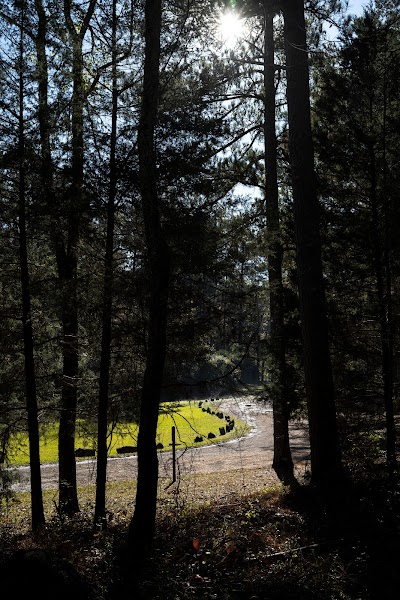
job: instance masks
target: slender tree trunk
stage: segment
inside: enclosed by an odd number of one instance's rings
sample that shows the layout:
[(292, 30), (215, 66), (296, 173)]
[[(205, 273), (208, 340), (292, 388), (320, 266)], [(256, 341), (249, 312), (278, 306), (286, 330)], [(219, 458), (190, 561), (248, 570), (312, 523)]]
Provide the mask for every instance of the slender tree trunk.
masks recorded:
[(282, 278), (282, 248), (280, 235), (277, 165), (276, 117), (275, 108), (275, 80), (274, 47), (273, 13), (265, 9), (264, 36), (264, 141), (265, 163), (265, 197), (267, 221), (268, 247), (268, 265), (270, 320), (270, 355), (271, 369), (270, 374), (273, 405), (274, 439), (274, 450), (273, 467), (278, 476), (284, 483), (291, 484), (295, 482), (289, 439), (288, 422), (289, 418), (286, 397), (286, 365), (284, 331), (283, 287)]
[(329, 483), (333, 479), (341, 476), (341, 460), (336, 418), (333, 379), (330, 357), (326, 305), (322, 270), (321, 247), (319, 228), (319, 208), (315, 184), (313, 147), (311, 131), (309, 75), (303, 0), (283, 0), (285, 49), (287, 66), (287, 91), (290, 153), (297, 254), (297, 265), (304, 350), (304, 362), (308, 409), (311, 456), (312, 482), (316, 484)]
[(71, 0), (64, 0), (64, 15), (72, 48), (72, 78), (73, 82), (72, 103), (72, 178), (67, 211), (67, 243), (62, 262), (59, 266), (59, 274), (62, 290), (63, 356), (63, 371), (62, 404), (59, 431), (59, 504), (61, 512), (71, 515), (79, 511), (76, 476), (75, 441), (78, 395), (79, 359), (77, 278), (78, 274), (78, 248), (81, 216), (83, 211), (83, 189), (84, 167), (83, 140), (83, 111), (85, 98), (83, 76), (83, 41), (90, 23), (96, 4), (96, 0), (90, 0), (87, 11), (78, 27), (74, 25), (71, 13)]
[(62, 513), (69, 515), (79, 512), (76, 477), (75, 442), (75, 438), (77, 407), (78, 355), (78, 326), (76, 277), (77, 273), (76, 240), (72, 241), (69, 235), (69, 246), (65, 263), (61, 272), (62, 299), (63, 355), (62, 403), (59, 427), (59, 508)]
[(30, 280), (28, 260), (26, 223), (25, 146), (24, 115), (24, 40), (25, 12), (25, 2), (22, 2), (21, 9), (19, 69), (19, 194), (19, 207), (18, 216), (20, 260), (20, 273), (22, 300), (22, 316), (24, 347), (26, 397), (28, 420), (29, 454), (30, 459), (32, 530), (36, 529), (45, 523), (42, 492), (40, 462), (38, 413), (33, 334), (31, 309)]
[(62, 297), (63, 361), (62, 403), (59, 427), (59, 506), (61, 512), (70, 516), (79, 511), (76, 477), (75, 442), (78, 390), (78, 371), (79, 365), (77, 277), (79, 228), (80, 214), (82, 210), (83, 166), (83, 92), (82, 71), (83, 67), (82, 42), (79, 35), (69, 27), (73, 50), (73, 65), (72, 69), (73, 83), (72, 106), (72, 182), (67, 213), (67, 240), (66, 253), (60, 271)]
[[(370, 195), (372, 218), (371, 226), (374, 254), (375, 274), (376, 278), (380, 331), (382, 359), (382, 374), (385, 414), (386, 418), (386, 456), (388, 472), (392, 477), (397, 469), (396, 452), (396, 431), (394, 418), (393, 395), (393, 349), (391, 309), (391, 301), (390, 268), (386, 254), (386, 249), (382, 246), (387, 244), (386, 238), (382, 243), (380, 233), (382, 226), (380, 222), (378, 206), (377, 175), (376, 167), (375, 150), (372, 144), (370, 151)], [(387, 217), (385, 213), (384, 218), (385, 222)]]
[(383, 215), (383, 258), (385, 278), (384, 293), (385, 305), (386, 327), (382, 332), (383, 366), (385, 415), (386, 415), (386, 450), (387, 466), (390, 476), (394, 475), (397, 470), (396, 445), (396, 432), (393, 401), (394, 389), (394, 325), (392, 299), (392, 262), (391, 258), (392, 238), (390, 221), (391, 209), (391, 194), (388, 189), (387, 178), (386, 134), (388, 104), (387, 97), (388, 84), (387, 79), (387, 63), (388, 59), (387, 42), (388, 31), (386, 28), (384, 41), (383, 88), (383, 114), (382, 137), (383, 148), (382, 189)]
[(146, 0), (145, 11), (145, 49), (144, 82), (138, 137), (140, 184), (150, 276), (150, 283), (148, 347), (142, 394), (138, 442), (138, 473), (135, 511), (129, 528), (129, 538), (130, 556), (133, 561), (131, 565), (140, 576), (141, 568), (152, 543), (155, 525), (158, 476), (158, 461), (156, 447), (156, 437), (161, 388), (166, 350), (166, 337), (169, 273), (169, 254), (161, 226), (157, 188), (157, 179), (155, 145), (154, 135), (158, 109), (161, 12), (161, 0)]
[[(63, 511), (66, 505), (71, 513), (78, 511), (76, 488), (74, 445), (74, 428), (69, 427), (70, 417), (70, 408), (74, 402), (74, 386), (76, 382), (77, 364), (73, 349), (76, 343), (74, 319), (74, 308), (70, 309), (76, 305), (74, 289), (68, 283), (73, 271), (70, 244), (66, 249), (55, 205), (53, 179), (53, 167), (50, 142), (50, 114), (48, 102), (48, 68), (46, 52), (47, 18), (42, 0), (35, 0), (35, 6), (38, 17), (38, 29), (35, 41), (38, 66), (37, 72), (39, 99), (39, 109), (38, 113), (41, 145), (41, 166), (43, 190), (50, 213), (50, 234), (55, 253), (62, 299), (63, 355), (63, 369), (62, 402), (60, 419), (59, 442), (60, 470), (60, 507)], [(71, 493), (71, 501), (68, 499)]]
[(46, 206), (50, 214), (50, 232), (51, 240), (55, 253), (59, 276), (59, 278), (62, 271), (62, 265), (66, 262), (66, 257), (61, 228), (57, 216), (57, 209), (54, 194), (53, 176), (54, 170), (51, 152), (50, 135), (51, 128), (50, 119), (50, 113), (48, 101), (48, 83), (49, 79), (46, 49), (47, 25), (47, 18), (42, 0), (35, 0), (35, 7), (38, 17), (38, 29), (35, 38), (36, 54), (37, 58), (38, 102), (39, 106), (38, 111), (41, 151), (41, 177), (44, 196), (46, 200)]
[(110, 158), (109, 187), (109, 194), (107, 208), (107, 224), (105, 258), (105, 266), (103, 300), (102, 331), (101, 355), (99, 389), (98, 410), (97, 471), (96, 490), (96, 499), (94, 521), (95, 526), (101, 525), (105, 527), (107, 523), (106, 518), (106, 487), (107, 465), (107, 442), (110, 362), (111, 358), (112, 308), (113, 258), (115, 210), (116, 186), (117, 182), (116, 169), (117, 110), (118, 97), (117, 80), (117, 62), (116, 29), (117, 25), (116, 0), (113, 0), (112, 17), (112, 104)]

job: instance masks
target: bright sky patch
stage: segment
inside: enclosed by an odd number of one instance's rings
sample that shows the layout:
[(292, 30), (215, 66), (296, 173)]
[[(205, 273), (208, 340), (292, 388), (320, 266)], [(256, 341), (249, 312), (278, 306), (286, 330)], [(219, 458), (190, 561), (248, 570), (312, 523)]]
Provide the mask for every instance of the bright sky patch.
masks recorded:
[(226, 47), (232, 48), (239, 40), (243, 33), (243, 24), (242, 19), (239, 18), (238, 14), (232, 11), (228, 11), (221, 14), (219, 28), (223, 43)]

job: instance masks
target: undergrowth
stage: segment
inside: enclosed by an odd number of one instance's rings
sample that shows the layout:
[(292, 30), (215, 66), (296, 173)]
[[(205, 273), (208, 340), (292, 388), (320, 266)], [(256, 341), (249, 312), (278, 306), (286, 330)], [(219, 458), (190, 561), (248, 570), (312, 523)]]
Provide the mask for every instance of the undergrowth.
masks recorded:
[[(292, 491), (277, 484), (259, 487), (255, 493), (244, 492), (243, 487), (231, 485), (231, 493), (212, 497), (199, 502), (188, 496), (184, 485), (175, 486), (165, 491), (160, 501), (154, 547), (148, 570), (143, 576), (140, 598), (151, 600), (184, 600), (193, 598), (226, 600), (245, 599), (273, 600), (278, 599), (383, 600), (396, 598), (400, 582), (399, 565), (400, 497), (398, 487), (389, 482), (382, 472), (371, 477), (322, 494), (305, 484)], [(121, 600), (111, 592), (116, 589), (119, 577), (118, 556), (124, 542), (133, 507), (134, 495), (131, 485), (113, 484), (107, 530), (94, 532), (92, 528), (93, 510), (93, 489), (80, 489), (81, 512), (76, 518), (61, 522), (52, 508), (55, 499), (46, 495), (47, 525), (34, 535), (29, 528), (29, 494), (18, 495), (18, 502), (1, 512), (1, 561), (17, 548), (43, 548), (73, 565), (88, 582), (96, 600)], [(207, 474), (207, 481), (210, 486), (218, 475)], [(205, 481), (197, 480), (196, 486), (203, 485)]]

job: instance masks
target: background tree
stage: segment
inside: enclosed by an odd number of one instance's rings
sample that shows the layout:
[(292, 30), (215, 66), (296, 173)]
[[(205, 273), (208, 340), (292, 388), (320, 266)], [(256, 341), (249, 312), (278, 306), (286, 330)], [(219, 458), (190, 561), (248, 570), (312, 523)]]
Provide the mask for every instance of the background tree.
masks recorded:
[[(316, 107), (319, 118), (315, 127), (321, 175), (320, 180), (324, 195), (326, 230), (330, 238), (330, 245), (341, 258), (342, 266), (340, 270), (331, 263), (336, 275), (330, 282), (334, 295), (330, 301), (335, 334), (335, 360), (337, 376), (343, 400), (353, 406), (352, 422), (353, 428), (360, 417), (359, 410), (364, 412), (362, 429), (365, 433), (365, 414), (371, 413), (368, 421), (373, 428), (373, 422), (381, 412), (375, 401), (381, 396), (385, 408), (387, 437), (387, 462), (391, 473), (396, 467), (395, 444), (395, 430), (393, 416), (396, 322), (393, 318), (393, 307), (397, 302), (396, 286), (392, 283), (397, 280), (397, 264), (393, 229), (398, 217), (393, 200), (396, 196), (396, 171), (393, 167), (394, 147), (394, 128), (398, 118), (398, 76), (391, 70), (396, 61), (398, 30), (395, 13), (389, 3), (385, 10), (368, 9), (361, 18), (349, 21), (344, 32), (342, 48), (332, 58), (331, 64), (319, 72), (316, 93)], [(336, 102), (328, 108), (327, 95), (336, 97)], [(343, 330), (343, 322), (347, 324), (347, 334)], [(340, 332), (337, 322), (339, 318), (342, 324)], [(329, 144), (329, 162), (326, 156)], [(375, 342), (380, 338), (380, 347)]]

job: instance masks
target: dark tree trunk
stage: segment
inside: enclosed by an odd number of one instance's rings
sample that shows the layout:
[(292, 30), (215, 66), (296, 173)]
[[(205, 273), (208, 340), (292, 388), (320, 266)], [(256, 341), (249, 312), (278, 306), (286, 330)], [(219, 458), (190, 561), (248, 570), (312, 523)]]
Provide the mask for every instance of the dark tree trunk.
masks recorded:
[(297, 265), (304, 352), (304, 362), (308, 409), (311, 456), (312, 480), (315, 484), (329, 483), (334, 478), (340, 477), (342, 469), (336, 417), (332, 371), (330, 357), (326, 306), (323, 277), (319, 228), (319, 208), (315, 184), (313, 148), (311, 131), (309, 73), (303, 0), (285, 0), (282, 4), (284, 19), (284, 31), (287, 68), (287, 92), (290, 154), (297, 254)]
[(83, 121), (82, 42), (80, 35), (76, 34), (74, 26), (67, 21), (73, 48), (73, 64), (72, 69), (73, 83), (72, 106), (72, 182), (67, 212), (67, 239), (66, 250), (59, 265), (59, 274), (62, 298), (63, 354), (63, 371), (61, 409), (59, 428), (59, 508), (62, 513), (72, 515), (79, 511), (76, 477), (75, 442), (78, 389), (78, 372), (79, 360), (78, 337), (77, 258), (80, 212), (82, 208), (83, 164)]
[(270, 368), (271, 392), (273, 403), (274, 441), (274, 450), (273, 467), (280, 480), (287, 485), (295, 483), (294, 471), (289, 442), (288, 422), (289, 418), (286, 397), (286, 366), (284, 328), (283, 290), (282, 275), (282, 249), (280, 233), (277, 167), (277, 151), (275, 97), (274, 33), (273, 24), (273, 13), (265, 10), (264, 39), (264, 140), (265, 162), (265, 196), (267, 223), (270, 324)]
[(35, 7), (38, 17), (38, 29), (35, 38), (36, 51), (38, 67), (37, 71), (38, 89), (38, 101), (39, 107), (38, 111), (41, 151), (41, 177), (44, 197), (45, 197), (47, 209), (50, 215), (50, 232), (51, 240), (55, 253), (59, 274), (59, 278), (65, 259), (65, 251), (60, 224), (58, 224), (56, 203), (54, 198), (53, 173), (54, 172), (51, 152), (50, 135), (51, 126), (50, 121), (50, 113), (48, 101), (48, 83), (49, 77), (46, 50), (47, 24), (47, 18), (42, 0), (35, 0)]
[(59, 501), (60, 511), (68, 515), (72, 515), (79, 511), (76, 477), (75, 442), (78, 395), (79, 342), (78, 337), (78, 302), (77, 285), (79, 228), (83, 209), (83, 178), (84, 174), (83, 131), (84, 88), (83, 79), (83, 41), (95, 8), (96, 0), (91, 0), (82, 22), (77, 30), (72, 20), (70, 0), (64, 0), (64, 14), (68, 32), (72, 46), (72, 78), (73, 82), (72, 105), (72, 182), (68, 201), (67, 218), (67, 240), (66, 249), (59, 267), (59, 273), (62, 289), (63, 356), (63, 374), (62, 401), (59, 431)]
[(129, 540), (131, 567), (140, 575), (143, 562), (151, 546), (154, 533), (155, 523), (158, 477), (158, 461), (156, 447), (156, 437), (160, 396), (166, 350), (166, 336), (169, 272), (169, 252), (164, 238), (160, 220), (156, 165), (155, 142), (154, 135), (158, 111), (161, 10), (161, 0), (147, 0), (145, 8), (145, 49), (144, 82), (141, 112), (138, 135), (138, 142), (141, 197), (150, 272), (150, 285), (148, 347), (142, 394), (138, 440), (138, 473), (135, 511), (129, 529)]
[(105, 527), (107, 523), (106, 518), (106, 487), (107, 465), (107, 442), (109, 391), (109, 383), (111, 352), (112, 322), (112, 298), (114, 233), (116, 186), (117, 182), (116, 169), (117, 110), (118, 97), (117, 80), (117, 58), (116, 35), (117, 18), (116, 9), (116, 0), (113, 0), (112, 25), (112, 102), (109, 180), (109, 194), (107, 208), (107, 224), (105, 258), (105, 266), (103, 300), (102, 331), (100, 374), (99, 384), (98, 417), (97, 464), (96, 497), (94, 521), (95, 527), (99, 525)]
[[(397, 469), (396, 448), (396, 431), (394, 418), (393, 395), (393, 337), (392, 328), (391, 297), (392, 291), (391, 287), (390, 268), (387, 249), (388, 239), (386, 206), (383, 207), (383, 228), (379, 214), (375, 149), (372, 144), (370, 151), (370, 197), (372, 217), (371, 237), (373, 241), (375, 273), (376, 279), (382, 357), (382, 374), (385, 414), (386, 420), (386, 461), (389, 474), (393, 476)], [(384, 239), (382, 240), (379, 232), (383, 230)], [(386, 197), (382, 200), (386, 204)]]
[(62, 513), (72, 515), (79, 511), (76, 477), (75, 440), (77, 405), (78, 357), (78, 325), (77, 302), (77, 274), (76, 237), (71, 240), (71, 235), (69, 231), (68, 250), (60, 274), (60, 279), (62, 294), (63, 362), (62, 401), (59, 428), (59, 508)]
[(25, 143), (24, 120), (24, 48), (25, 2), (21, 6), (19, 73), (19, 189), (19, 208), (18, 212), (21, 290), (22, 298), (22, 317), (24, 348), (26, 399), (28, 422), (29, 452), (30, 461), (32, 529), (36, 529), (45, 523), (42, 492), (40, 462), (38, 413), (33, 334), (31, 309), (30, 280), (28, 260), (26, 222), (25, 186)]
[(393, 397), (394, 393), (394, 325), (392, 299), (393, 292), (392, 285), (392, 262), (391, 258), (392, 238), (390, 221), (391, 209), (391, 194), (388, 189), (387, 182), (387, 164), (386, 149), (388, 98), (387, 100), (388, 86), (388, 76), (387, 71), (389, 56), (388, 57), (387, 38), (388, 31), (386, 27), (384, 44), (383, 87), (383, 115), (382, 136), (383, 148), (382, 191), (383, 213), (383, 260), (385, 276), (384, 280), (385, 318), (386, 326), (382, 331), (383, 370), (384, 386), (384, 398), (386, 421), (386, 454), (388, 471), (391, 477), (397, 472), (396, 443), (396, 429), (394, 415)]
[(74, 444), (74, 420), (71, 426), (71, 406), (74, 410), (75, 391), (77, 371), (77, 356), (74, 356), (76, 344), (77, 318), (74, 314), (76, 305), (76, 292), (70, 282), (74, 272), (74, 260), (71, 256), (71, 244), (65, 247), (62, 233), (57, 214), (53, 193), (53, 168), (50, 141), (50, 114), (48, 102), (48, 68), (46, 52), (47, 18), (43, 4), (41, 0), (35, 0), (35, 6), (38, 17), (38, 29), (35, 41), (37, 58), (39, 67), (37, 71), (39, 99), (39, 109), (38, 113), (41, 144), (42, 181), (43, 189), (50, 215), (50, 234), (56, 257), (58, 273), (62, 299), (62, 312), (63, 344), (62, 348), (63, 360), (62, 404), (60, 418), (59, 441), (60, 509), (72, 513), (78, 510), (75, 467)]

